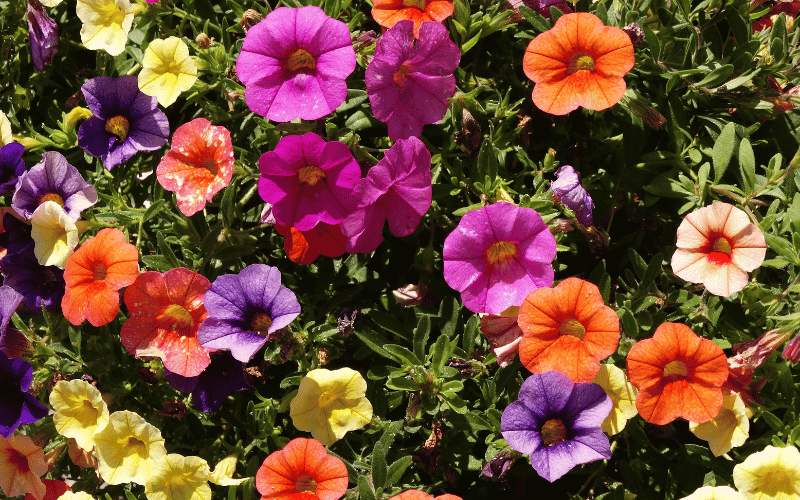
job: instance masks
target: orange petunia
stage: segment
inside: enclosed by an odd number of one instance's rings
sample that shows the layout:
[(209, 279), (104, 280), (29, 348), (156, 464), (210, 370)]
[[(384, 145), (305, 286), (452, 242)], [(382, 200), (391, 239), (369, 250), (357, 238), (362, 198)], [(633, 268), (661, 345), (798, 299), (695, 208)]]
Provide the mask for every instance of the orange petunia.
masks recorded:
[(461, 497), (450, 494), (446, 494), (435, 497), (425, 492), (418, 490), (407, 490), (390, 498), (389, 500), (462, 500)]
[(67, 259), (64, 274), (66, 289), (62, 301), (62, 310), (66, 319), (74, 325), (79, 325), (86, 319), (94, 326), (101, 326), (109, 323), (115, 319), (119, 311), (119, 290), (134, 282), (139, 271), (138, 263), (139, 257), (138, 250), (126, 241), (124, 233), (117, 228), (104, 228), (94, 238), (90, 238), (85, 242)]
[[(44, 483), (46, 490), (43, 500), (58, 500), (62, 495), (68, 491), (72, 491), (70, 487), (63, 481), (60, 480), (44, 479), (41, 481)], [(25, 500), (36, 500), (32, 494), (28, 493), (25, 497)]]
[(619, 340), (619, 320), (613, 309), (605, 305), (599, 290), (594, 284), (577, 278), (568, 278), (553, 288), (539, 288), (528, 295), (520, 308), (518, 323), (524, 334), (519, 349), (520, 360), (525, 367), (533, 373), (540, 373), (553, 370), (566, 374), (573, 382), (591, 382), (600, 370), (600, 361), (616, 351)]
[(147, 355), (161, 358), (166, 369), (173, 373), (186, 377), (198, 376), (210, 363), (209, 353), (213, 350), (200, 346), (197, 339), (197, 328), (209, 316), (204, 306), (204, 297), (211, 285), (208, 279), (193, 271), (183, 268), (176, 268), (164, 273), (149, 271), (141, 274), (126, 290), (123, 298), (131, 316), (122, 327), (120, 334), (123, 345), (133, 355)]
[(414, 21), (414, 36), (418, 37), (421, 23), (427, 21), (433, 21), (441, 23), (454, 12), (454, 0), (374, 0), (374, 5), (371, 12), (373, 18), (378, 24), (387, 29), (392, 27), (400, 20), (408, 19)]
[(37, 500), (43, 500), (46, 493), (46, 487), (40, 478), (48, 471), (44, 459), (43, 449), (33, 443), (32, 439), (26, 435), (16, 434), (6, 439), (0, 434), (0, 488), (6, 496), (11, 497), (30, 493)]
[(658, 327), (653, 337), (636, 343), (627, 355), (627, 371), (630, 382), (639, 389), (636, 399), (636, 406), (639, 413), (646, 421), (658, 425), (664, 425), (679, 417), (697, 423), (706, 422), (716, 417), (723, 403), (722, 386), (728, 377), (728, 363), (722, 349), (710, 340), (699, 337), (686, 325), (674, 323), (664, 323)]
[(331, 257), (339, 257), (345, 253), (345, 245), (347, 238), (343, 236), (339, 225), (332, 225), (321, 222), (309, 230), (303, 231), (279, 224), (274, 224), (276, 231), (284, 237), (284, 249), (290, 260), (299, 264), (310, 264), (320, 255)]
[(598, 17), (590, 13), (569, 13), (560, 17), (553, 28), (539, 35), (530, 42), (523, 58), (523, 69), (527, 77), (535, 83), (532, 95), (534, 104), (541, 110), (554, 115), (565, 115), (581, 106), (596, 111), (611, 107), (621, 99), (626, 89), (623, 77), (634, 65), (634, 50), (629, 36), (620, 28), (605, 26)]
[(266, 458), (257, 472), (255, 480), (256, 487), (262, 495), (261, 499), (286, 500), (336, 500), (342, 497), (347, 490), (348, 474), (344, 461), (327, 453), (322, 443), (314, 439), (296, 438), (291, 441), (281, 450), (272, 453)]

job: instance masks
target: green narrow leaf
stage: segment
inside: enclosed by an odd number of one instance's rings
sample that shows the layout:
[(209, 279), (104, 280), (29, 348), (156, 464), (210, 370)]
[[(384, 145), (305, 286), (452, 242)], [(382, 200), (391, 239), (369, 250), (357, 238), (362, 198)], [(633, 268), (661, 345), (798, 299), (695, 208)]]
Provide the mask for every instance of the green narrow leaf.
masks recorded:
[(474, 348), (480, 321), (477, 315), (472, 315), (467, 322), (464, 330), (464, 334), (462, 346), (465, 352), (465, 356), (468, 360), (471, 356)]
[(548, 20), (532, 9), (524, 5), (519, 5), (519, 13), (539, 32), (545, 32), (552, 28), (552, 21)]
[(725, 82), (735, 69), (733, 65), (727, 64), (719, 67), (713, 70), (709, 73), (700, 81), (692, 85), (694, 87), (715, 87)]
[(418, 359), (424, 359), (431, 328), (430, 316), (422, 316), (419, 320), (418, 324), (414, 331), (413, 342), (413, 349), (414, 353)]
[(715, 176), (715, 183), (719, 182), (727, 168), (733, 155), (736, 145), (736, 137), (735, 124), (731, 122), (726, 124), (714, 145), (712, 152), (712, 157)]
[(186, 267), (186, 265), (178, 260), (174, 253), (165, 239), (163, 232), (157, 231), (156, 233), (158, 245), (160, 251), (164, 258), (171, 264), (173, 268), (180, 267)]
[(359, 500), (377, 500), (374, 492), (372, 488), (370, 487), (368, 477), (364, 475), (358, 476), (358, 480)]
[(640, 293), (646, 293), (662, 269), (662, 262), (663, 258), (661, 254), (657, 253), (653, 257), (648, 265), (643, 277), (642, 278), (640, 284)]
[(220, 212), (223, 218), (223, 222), (226, 228), (230, 228), (233, 222), (235, 210), (235, 201), (234, 203), (236, 188), (236, 184), (235, 181), (229, 184), (225, 189), (220, 207)]
[(412, 463), (413, 459), (411, 455), (406, 455), (394, 462), (388, 467), (387, 474), (387, 478), (385, 488), (388, 488), (394, 485), (400, 479), (407, 469)]
[(127, 500), (138, 500), (136, 496), (130, 491), (129, 490), (125, 490), (125, 495)]
[(483, 143), (479, 152), (477, 161), (478, 175), (478, 180), (483, 181), (487, 176), (492, 183), (496, 179), (498, 167), (498, 163), (496, 153), (493, 145), (491, 139), (486, 138)]
[(762, 411), (761, 415), (765, 422), (774, 430), (779, 431), (783, 430), (783, 421), (769, 411)]
[(745, 183), (747, 194), (751, 193), (755, 185), (755, 159), (752, 147), (748, 139), (747, 138), (743, 138), (739, 146), (738, 159), (743, 179)]
[(354, 332), (358, 338), (362, 340), (363, 343), (373, 351), (380, 355), (393, 361), (397, 361), (396, 358), (383, 348), (383, 346), (389, 344), (388, 340), (383, 336), (376, 332), (370, 329), (362, 327), (358, 329)]
[(165, 199), (159, 199), (152, 203), (145, 212), (143, 216), (143, 221), (147, 221), (155, 216), (161, 209), (165, 203)]

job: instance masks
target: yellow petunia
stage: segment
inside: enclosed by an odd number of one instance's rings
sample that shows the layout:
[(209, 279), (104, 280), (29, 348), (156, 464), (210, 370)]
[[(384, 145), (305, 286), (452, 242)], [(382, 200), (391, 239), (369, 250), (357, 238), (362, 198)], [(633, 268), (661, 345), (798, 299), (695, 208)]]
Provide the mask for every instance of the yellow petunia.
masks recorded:
[(36, 208), (32, 215), (31, 220), (32, 227), (31, 236), (34, 241), (34, 253), (40, 265), (49, 266), (56, 266), (63, 269), (67, 259), (73, 252), (79, 241), (79, 232), (78, 228), (61, 205), (54, 201), (46, 201)]
[(157, 39), (150, 42), (144, 53), (142, 64), (143, 68), (138, 75), (138, 85), (140, 90), (147, 95), (156, 96), (159, 104), (166, 107), (174, 103), (182, 92), (189, 90), (197, 79), (197, 64), (190, 58), (188, 46), (179, 38), (172, 36), (164, 40)]
[(124, 50), (128, 35), (132, 26), (134, 14), (134, 9), (129, 0), (77, 0), (76, 12), (83, 24), (80, 34), (82, 42), (87, 49), (94, 50), (105, 49), (112, 57), (121, 54)]
[(235, 471), (238, 455), (230, 455), (220, 461), (211, 473), (210, 481), (221, 486), (235, 486), (247, 480), (247, 478), (233, 479), (233, 475)]
[(745, 500), (745, 497), (740, 493), (728, 486), (703, 486), (690, 495), (679, 500)]
[(622, 431), (626, 425), (627, 420), (638, 414), (635, 404), (637, 390), (627, 379), (624, 371), (612, 364), (605, 363), (600, 365), (600, 370), (592, 382), (600, 385), (613, 402), (613, 409), (601, 425), (602, 430), (609, 435), (614, 435)]
[(690, 422), (689, 428), (698, 438), (708, 441), (710, 449), (715, 456), (721, 456), (735, 447), (741, 446), (749, 436), (749, 422), (744, 403), (738, 393), (724, 396), (723, 405), (718, 414), (714, 419), (701, 424)]
[(67, 491), (58, 498), (58, 500), (94, 500), (94, 498), (89, 494), (85, 492), (77, 492)]
[(94, 386), (83, 380), (62, 381), (56, 384), (49, 397), (50, 404), (54, 409), (53, 422), (58, 433), (68, 438), (74, 438), (81, 449), (90, 450), (94, 447), (94, 435), (105, 428), (109, 420), (109, 412), (100, 392)]
[(69, 130), (75, 129), (78, 124), (78, 122), (89, 118), (93, 116), (92, 112), (85, 108), (79, 106), (75, 106), (69, 113), (67, 113), (64, 119), (64, 124), (66, 129)]
[(4, 112), (0, 111), (0, 146), (8, 144), (14, 141), (12, 135), (11, 124)]
[(744, 495), (747, 500), (797, 500), (800, 496), (800, 452), (794, 445), (780, 448), (769, 445), (763, 451), (752, 454), (742, 463), (736, 466), (733, 471), (733, 478), (736, 488)]
[(40, 3), (47, 7), (54, 7), (62, 2), (64, 0), (40, 0)]
[(365, 398), (366, 382), (360, 373), (349, 368), (342, 368), (337, 370), (317, 369), (310, 371), (302, 380), (297, 394), (290, 403), (290, 413), (294, 426), (300, 431), (310, 431), (313, 437), (328, 446), (344, 436), (346, 432), (358, 429), (368, 424), (372, 417), (372, 404)]
[(159, 462), (145, 484), (145, 493), (148, 500), (211, 500), (211, 491), (208, 481), (211, 475), (207, 462), (199, 457), (193, 456), (185, 457), (178, 454), (169, 454)]
[(159, 463), (166, 456), (165, 441), (162, 437), (159, 429), (150, 424), (137, 414), (129, 411), (117, 411), (110, 416), (108, 425), (94, 437), (95, 443), (95, 449), (98, 459), (98, 471), (103, 480), (113, 485), (134, 482), (138, 484), (144, 484), (154, 473)]

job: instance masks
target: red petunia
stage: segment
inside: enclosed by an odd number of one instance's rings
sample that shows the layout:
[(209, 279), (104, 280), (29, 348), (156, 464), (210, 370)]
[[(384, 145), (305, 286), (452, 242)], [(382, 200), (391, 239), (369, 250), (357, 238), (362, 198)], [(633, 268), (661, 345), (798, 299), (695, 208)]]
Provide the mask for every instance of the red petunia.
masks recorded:
[(342, 233), (339, 226), (321, 222), (309, 230), (303, 231), (279, 224), (274, 224), (276, 231), (284, 237), (284, 249), (288, 257), (294, 262), (301, 264), (310, 264), (320, 255), (331, 257), (339, 257), (345, 253), (345, 246), (347, 239)]
[(266, 458), (257, 472), (255, 480), (256, 487), (262, 495), (261, 499), (284, 500), (336, 500), (342, 497), (347, 490), (348, 476), (346, 466), (342, 460), (327, 453), (322, 443), (314, 439), (298, 438), (292, 440), (282, 449), (271, 454)]
[(461, 497), (450, 494), (446, 494), (435, 497), (425, 492), (418, 490), (407, 490), (390, 498), (389, 500), (462, 500)]
[(374, 0), (373, 7), (371, 13), (375, 21), (384, 28), (388, 29), (401, 20), (407, 19), (414, 22), (414, 37), (418, 36), (422, 22), (431, 21), (441, 23), (454, 12), (454, 0)]
[[(68, 491), (72, 491), (70, 487), (63, 481), (50, 479), (41, 479), (45, 486), (46, 490), (43, 500), (56, 500)], [(36, 500), (35, 496), (29, 493), (25, 495), (25, 500)]]

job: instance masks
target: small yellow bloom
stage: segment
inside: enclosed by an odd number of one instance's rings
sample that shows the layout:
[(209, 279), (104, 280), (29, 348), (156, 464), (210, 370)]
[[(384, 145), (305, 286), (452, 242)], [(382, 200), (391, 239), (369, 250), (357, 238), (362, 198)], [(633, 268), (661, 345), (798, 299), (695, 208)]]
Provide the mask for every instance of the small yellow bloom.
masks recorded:
[(703, 486), (690, 495), (679, 500), (745, 500), (745, 497), (740, 493), (728, 486)]
[(72, 254), (79, 241), (79, 232), (78, 228), (61, 205), (54, 201), (45, 201), (35, 209), (31, 218), (32, 229), (31, 234), (34, 241), (34, 253), (40, 265), (48, 266), (52, 265), (64, 269), (67, 258)]
[(146, 422), (143, 418), (134, 412), (126, 411), (119, 411), (111, 414), (108, 425), (94, 437), (95, 443), (95, 449), (98, 459), (98, 471), (103, 480), (113, 485), (134, 482), (138, 484), (144, 484), (154, 474), (159, 462), (166, 456), (165, 441), (162, 437), (159, 429)]
[(78, 121), (87, 119), (94, 115), (92, 113), (90, 110), (79, 106), (75, 106), (66, 116), (64, 122), (65, 126), (67, 130), (71, 130), (75, 128)]
[(710, 449), (715, 456), (723, 455), (735, 447), (741, 446), (749, 436), (749, 422), (746, 412), (746, 408), (741, 398), (738, 394), (724, 396), (722, 409), (714, 419), (701, 424), (690, 422), (689, 428), (698, 438), (708, 441)]
[(797, 500), (800, 496), (800, 452), (794, 445), (780, 448), (769, 445), (763, 451), (752, 454), (742, 463), (736, 466), (733, 471), (733, 479), (736, 487), (744, 495), (747, 500)]
[(232, 477), (235, 472), (236, 464), (238, 459), (238, 455), (229, 455), (218, 463), (211, 474), (210, 481), (221, 486), (235, 486), (247, 480), (247, 478), (233, 479)]
[(85, 492), (77, 492), (67, 491), (58, 498), (58, 500), (94, 500), (94, 498), (89, 494)]
[(294, 425), (298, 430), (311, 432), (313, 437), (328, 446), (344, 436), (346, 432), (358, 429), (368, 424), (372, 417), (372, 404), (365, 398), (366, 382), (360, 373), (349, 368), (342, 368), (337, 370), (317, 369), (310, 371), (302, 380), (297, 394), (290, 403), (290, 415)]
[(624, 371), (612, 364), (605, 363), (600, 365), (600, 370), (593, 382), (601, 386), (606, 393), (611, 398), (613, 405), (613, 409), (601, 425), (602, 430), (609, 435), (615, 435), (623, 430), (628, 420), (638, 414), (635, 404), (637, 390), (627, 379)]
[(59, 381), (53, 389), (49, 398), (50, 404), (54, 409), (53, 422), (58, 433), (66, 437), (75, 439), (79, 447), (90, 451), (94, 445), (94, 435), (105, 428), (109, 420), (109, 412), (100, 392), (88, 382), (76, 379), (71, 381)]
[(211, 491), (208, 481), (210, 477), (210, 470), (206, 461), (196, 456), (185, 457), (178, 454), (169, 454), (159, 462), (145, 484), (145, 493), (148, 500), (211, 500)]
[(2, 146), (13, 142), (12, 132), (11, 128), (11, 124), (4, 112), (0, 111), (0, 146)]
[(77, 0), (76, 12), (83, 24), (80, 34), (82, 42), (87, 49), (94, 50), (105, 49), (112, 57), (121, 54), (124, 50), (128, 34), (131, 30), (134, 14), (134, 10), (129, 0)]
[(150, 42), (145, 51), (142, 63), (143, 68), (138, 75), (138, 86), (141, 91), (150, 96), (156, 96), (159, 104), (166, 107), (175, 102), (181, 92), (189, 90), (197, 79), (197, 64), (190, 58), (188, 46), (179, 38), (172, 36), (164, 40), (157, 39)]

